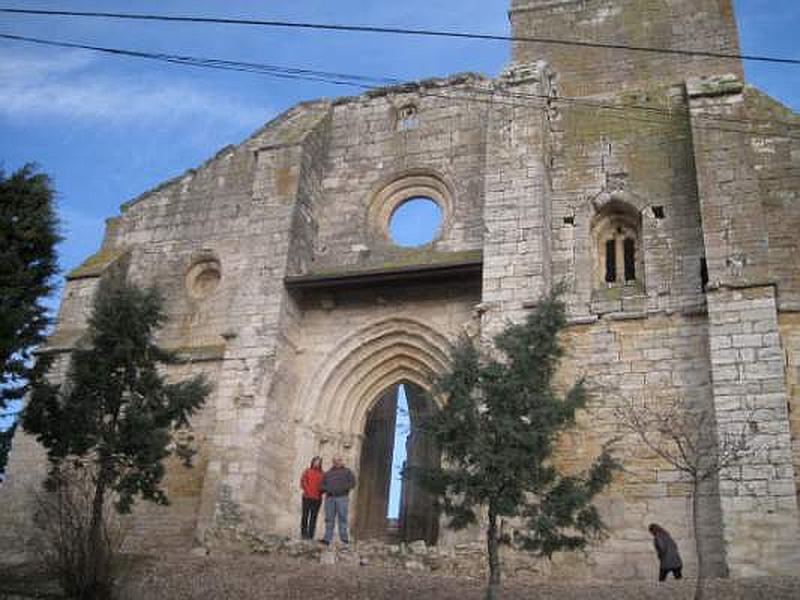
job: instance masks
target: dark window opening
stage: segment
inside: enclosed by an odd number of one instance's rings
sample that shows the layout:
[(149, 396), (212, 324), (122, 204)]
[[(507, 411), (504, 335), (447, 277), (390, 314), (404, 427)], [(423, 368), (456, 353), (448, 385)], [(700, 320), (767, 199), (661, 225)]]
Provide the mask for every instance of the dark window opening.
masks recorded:
[(406, 131), (417, 128), (418, 124), (418, 115), (416, 106), (412, 105), (407, 105), (398, 110), (398, 114), (397, 129), (400, 131)]
[(702, 257), (700, 266), (701, 288), (703, 292), (705, 292), (709, 281), (709, 277), (707, 263), (706, 259)]
[(624, 267), (625, 281), (627, 282), (636, 280), (635, 253), (635, 241), (630, 238), (626, 238), (623, 245), (624, 257)]
[(652, 209), (653, 214), (656, 219), (664, 219), (665, 217), (664, 207), (662, 206), (653, 206)]
[(563, 220), (564, 224), (570, 225), (574, 225), (574, 217), (572, 216), (566, 216), (568, 217), (564, 217)]
[(616, 260), (615, 240), (611, 239), (606, 241), (606, 245), (605, 250), (606, 250), (605, 271), (605, 281), (609, 283), (616, 282), (617, 277)]

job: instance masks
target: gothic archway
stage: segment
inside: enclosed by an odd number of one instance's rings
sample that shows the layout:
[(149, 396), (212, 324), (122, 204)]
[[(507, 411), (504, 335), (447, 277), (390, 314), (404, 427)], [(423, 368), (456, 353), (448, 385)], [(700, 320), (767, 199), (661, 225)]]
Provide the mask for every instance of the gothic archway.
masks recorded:
[[(359, 483), (356, 501), (358, 517), (355, 526), (355, 535), (360, 539), (373, 539), (393, 542), (423, 540), (430, 545), (435, 544), (438, 538), (439, 516), (433, 497), (412, 480), (398, 480), (397, 470), (393, 470), (393, 458), (405, 457), (404, 465), (426, 467), (438, 465), (441, 456), (436, 445), (419, 424), (436, 408), (419, 386), (407, 381), (401, 381), (386, 389), (377, 399), (367, 416), (359, 461)], [(402, 396), (408, 408), (401, 408), (398, 403)], [(393, 503), (398, 510), (392, 515), (389, 508)], [(398, 420), (402, 421), (403, 426), (398, 426)]]
[[(402, 383), (410, 392), (409, 412), (414, 420), (426, 410), (421, 402), (433, 376), (447, 368), (450, 345), (448, 339), (429, 324), (404, 316), (398, 316), (372, 323), (352, 332), (338, 342), (314, 370), (315, 375), (299, 391), (294, 420), (296, 448), (294, 472), (301, 472), (308, 457), (319, 454), (327, 461), (335, 454), (341, 455), (356, 472), (359, 488), (362, 487), (361, 465), (362, 447), (367, 443), (370, 415), (385, 395)], [(399, 520), (407, 526), (394, 537), (435, 541), (438, 533), (438, 518), (422, 517), (421, 513), (430, 513), (416, 497), (413, 486), (406, 486), (405, 497), (401, 500), (405, 518)], [(370, 502), (359, 498), (360, 490), (351, 497), (351, 520), (356, 537), (364, 519), (369, 523), (378, 516), (360, 516), (362, 510), (373, 511), (383, 519), (382, 528), (386, 525), (384, 507), (385, 492), (381, 491), (387, 480), (376, 481), (368, 475), (362, 485), (375, 487), (371, 493), (380, 496)], [(410, 448), (412, 457), (424, 452), (415, 446)], [(365, 531), (375, 530), (370, 524)]]

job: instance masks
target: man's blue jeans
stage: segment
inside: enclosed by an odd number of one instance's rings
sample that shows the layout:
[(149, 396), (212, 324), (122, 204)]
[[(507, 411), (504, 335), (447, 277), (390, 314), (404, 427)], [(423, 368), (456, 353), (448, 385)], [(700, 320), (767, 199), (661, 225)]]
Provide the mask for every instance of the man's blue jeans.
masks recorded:
[(344, 543), (349, 543), (348, 524), (348, 519), (349, 499), (347, 495), (331, 497), (326, 495), (325, 500), (325, 528), (324, 541), (330, 543), (333, 538), (335, 521), (338, 521), (338, 530), (340, 539)]

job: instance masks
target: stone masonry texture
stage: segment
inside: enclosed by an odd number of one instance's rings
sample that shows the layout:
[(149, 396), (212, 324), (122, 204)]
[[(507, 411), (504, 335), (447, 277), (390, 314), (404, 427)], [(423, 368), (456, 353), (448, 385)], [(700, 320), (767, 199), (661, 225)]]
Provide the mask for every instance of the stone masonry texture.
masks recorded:
[[(203, 164), (124, 204), (119, 215), (109, 219), (102, 248), (68, 276), (55, 329), (44, 350), (57, 356), (52, 379), (63, 380), (71, 349), (82, 342), (91, 301), (101, 278), (117, 276), (162, 289), (169, 318), (159, 341), (189, 359), (168, 374), (174, 378), (204, 372), (215, 385), (212, 397), (191, 424), (198, 451), (194, 469), (168, 463), (169, 507), (136, 506), (128, 545), (137, 550), (189, 549), (230, 528), (254, 536), (297, 536), (300, 505), (296, 479), (313, 455), (340, 456), (357, 472), (370, 410), (390, 387), (402, 382), (429, 390), (431, 376), (444, 371), (451, 344), (464, 333), (489, 339), (509, 321), (523, 318), (542, 294), (562, 283), (569, 316), (559, 382), (585, 377), (595, 391), (573, 430), (559, 441), (558, 463), (578, 473), (621, 430), (613, 412), (624, 399), (684, 402), (711, 411), (715, 437), (746, 429), (756, 450), (706, 485), (699, 505), (700, 535), (711, 574), (745, 576), (795, 573), (800, 565), (800, 261), (800, 116), (745, 83), (739, 61), (535, 43), (514, 42), (510, 64), (495, 79), (470, 73), (368, 91), (361, 96), (299, 103), (236, 146), (224, 148)], [(690, 574), (696, 567), (690, 482), (633, 438), (618, 451), (625, 468), (598, 501), (610, 535), (583, 555), (561, 555), (546, 563), (522, 555), (509, 559), (520, 572), (571, 578), (653, 577), (655, 566), (647, 524), (658, 521), (675, 536)], [(512, 0), (509, 15), (515, 37), (560, 38), (736, 53), (738, 41), (730, 0)], [(19, 431), (0, 493), (0, 558), (17, 560), (32, 552), (31, 495), (47, 470), (43, 449)], [(437, 237), (427, 245), (407, 249), (392, 243), (387, 222), (398, 205), (415, 196), (431, 197), (444, 215)], [(464, 548), (481, 541), (481, 527), (455, 533), (440, 526), (439, 548)]]

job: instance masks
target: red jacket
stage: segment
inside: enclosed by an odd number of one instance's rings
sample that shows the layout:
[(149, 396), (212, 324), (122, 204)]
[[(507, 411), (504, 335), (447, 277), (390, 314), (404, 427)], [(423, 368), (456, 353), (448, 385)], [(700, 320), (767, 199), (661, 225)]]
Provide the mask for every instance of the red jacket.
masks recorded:
[(323, 476), (323, 473), (321, 469), (308, 467), (303, 473), (300, 480), (300, 484), (303, 491), (303, 496), (309, 498), (317, 500), (321, 499), (321, 484)]

